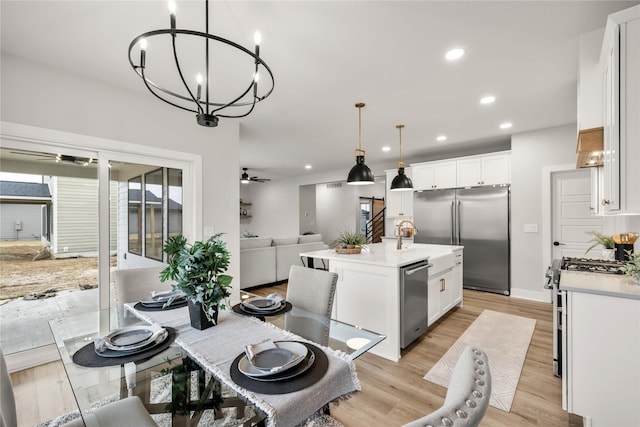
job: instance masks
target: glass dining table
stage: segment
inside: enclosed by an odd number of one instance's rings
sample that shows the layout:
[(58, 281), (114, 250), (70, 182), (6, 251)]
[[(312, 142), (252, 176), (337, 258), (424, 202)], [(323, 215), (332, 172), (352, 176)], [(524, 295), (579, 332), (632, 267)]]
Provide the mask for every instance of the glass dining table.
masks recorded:
[[(133, 395), (140, 397), (147, 410), (159, 426), (195, 426), (199, 425), (234, 426), (266, 426), (269, 413), (246, 397), (242, 390), (225, 376), (205, 368), (187, 351), (175, 342), (159, 353), (140, 361), (96, 367), (85, 367), (74, 363), (74, 354), (91, 343), (115, 330), (131, 326), (148, 324), (141, 317), (133, 314), (130, 305), (104, 310), (94, 311), (53, 319), (49, 323), (76, 401), (86, 425), (90, 427), (99, 425), (90, 414), (98, 408), (113, 401)], [(346, 359), (353, 360), (384, 340), (384, 336), (358, 327), (317, 315), (295, 307), (289, 307), (288, 311), (271, 316), (257, 317), (265, 323), (277, 327), (270, 329), (288, 331), (311, 342), (345, 355)], [(236, 304), (232, 316), (244, 316)], [(242, 291), (241, 300), (255, 295)]]

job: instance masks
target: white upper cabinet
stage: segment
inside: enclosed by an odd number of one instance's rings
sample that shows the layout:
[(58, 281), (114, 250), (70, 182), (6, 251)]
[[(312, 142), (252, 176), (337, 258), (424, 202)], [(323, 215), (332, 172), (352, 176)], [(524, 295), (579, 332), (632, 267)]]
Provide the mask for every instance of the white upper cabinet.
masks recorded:
[(601, 207), (604, 214), (640, 214), (640, 130), (640, 4), (609, 16), (607, 23), (600, 59), (603, 76), (604, 114), (603, 118), (604, 132), (604, 158)]
[(506, 184), (510, 182), (510, 155), (507, 153), (499, 153), (501, 154), (474, 156), (457, 160), (457, 187), (463, 187), (483, 185)]
[(600, 51), (602, 46), (604, 34), (604, 27), (597, 30), (581, 35), (579, 39), (579, 66), (577, 100), (577, 129), (580, 130), (596, 128), (603, 126), (603, 105), (602, 101), (603, 97), (602, 72), (599, 63)]
[(456, 188), (456, 161), (435, 161), (435, 162), (431, 162), (414, 165), (412, 167), (414, 190), (424, 190), (448, 188)]
[[(393, 179), (397, 174), (397, 169), (384, 171), (386, 172), (386, 201), (385, 205), (386, 209), (386, 216), (390, 217), (413, 216), (413, 191), (390, 191), (390, 186)], [(405, 168), (405, 175), (413, 181), (415, 190), (415, 182), (412, 178), (412, 168)]]
[(440, 161), (412, 164), (414, 190), (425, 190), (499, 184), (509, 184), (511, 174), (510, 165), (510, 152), (500, 152), (490, 154), (456, 158), (445, 161)]

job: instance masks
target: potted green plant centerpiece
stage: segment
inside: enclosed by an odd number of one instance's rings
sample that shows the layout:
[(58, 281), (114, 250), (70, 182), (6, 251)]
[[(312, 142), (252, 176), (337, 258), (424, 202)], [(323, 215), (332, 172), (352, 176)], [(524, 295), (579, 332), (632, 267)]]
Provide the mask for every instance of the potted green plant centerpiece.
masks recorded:
[(335, 242), (335, 252), (343, 254), (358, 254), (361, 252), (362, 246), (366, 244), (366, 239), (363, 235), (353, 231), (347, 230), (341, 232), (338, 239)]
[(230, 292), (229, 288), (232, 280), (232, 276), (224, 274), (228, 268), (230, 255), (224, 241), (220, 239), (221, 234), (217, 234), (205, 241), (197, 241), (191, 244), (181, 235), (171, 237), (167, 240), (163, 249), (168, 255), (168, 266), (161, 272), (160, 279), (164, 281), (171, 279), (177, 283), (171, 287), (187, 296), (192, 328), (205, 329), (216, 324), (219, 308), (226, 308)]
[(587, 232), (594, 237), (589, 241), (593, 243), (585, 252), (585, 254), (594, 248), (599, 245), (603, 247), (602, 254), (604, 259), (613, 259), (614, 255), (615, 243), (612, 236), (608, 236), (598, 232), (594, 231)]
[(627, 263), (620, 268), (625, 272), (626, 275), (631, 277), (636, 284), (640, 284), (640, 252), (633, 252), (630, 250), (626, 251), (628, 258)]

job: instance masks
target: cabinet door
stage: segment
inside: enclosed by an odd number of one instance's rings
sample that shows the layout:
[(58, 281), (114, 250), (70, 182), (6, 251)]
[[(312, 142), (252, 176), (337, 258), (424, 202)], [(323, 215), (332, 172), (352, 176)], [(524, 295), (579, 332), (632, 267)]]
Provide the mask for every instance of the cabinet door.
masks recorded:
[(463, 187), (481, 185), (482, 183), (482, 163), (480, 158), (470, 158), (470, 159), (457, 160), (457, 187)]
[(433, 189), (435, 184), (434, 175), (435, 169), (433, 164), (423, 164), (425, 165), (412, 166), (412, 170), (414, 190), (428, 190)]
[(449, 271), (440, 277), (439, 276), (440, 293), (440, 297), (439, 301), (440, 305), (440, 317), (447, 312), (452, 308), (452, 290), (455, 286), (453, 278), (453, 270), (449, 270)]
[(614, 34), (606, 51), (606, 60), (604, 68), (604, 140), (603, 191), (601, 204), (604, 213), (619, 211), (620, 181), (620, 172), (619, 107), (619, 28), (615, 27)]
[(462, 251), (456, 251), (455, 255), (455, 259), (453, 272), (451, 282), (451, 304), (452, 306), (456, 305), (462, 301), (463, 285), (463, 256)]
[(510, 156), (506, 154), (486, 156), (481, 157), (482, 185), (486, 185), (505, 184), (510, 183)]
[(440, 308), (440, 293), (441, 285), (439, 280), (436, 276), (436, 278), (429, 278), (428, 283), (428, 307), (427, 311), (428, 317), (428, 326), (430, 326), (439, 318), (441, 313)]
[(455, 161), (449, 161), (447, 162), (441, 162), (435, 163), (434, 168), (434, 188), (442, 189), (447, 188), (453, 188), (457, 187), (457, 178), (456, 173), (457, 167)]

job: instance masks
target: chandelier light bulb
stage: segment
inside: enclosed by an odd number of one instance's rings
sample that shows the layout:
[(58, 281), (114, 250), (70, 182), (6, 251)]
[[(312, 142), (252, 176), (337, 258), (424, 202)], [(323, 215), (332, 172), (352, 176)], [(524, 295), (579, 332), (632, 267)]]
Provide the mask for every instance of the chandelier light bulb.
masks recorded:
[(256, 45), (259, 45), (261, 42), (261, 33), (258, 31), (256, 31), (254, 35), (254, 41)]
[(172, 0), (171, 0), (169, 1), (168, 2), (168, 9), (171, 15), (175, 15), (176, 14), (177, 6), (176, 2)]
[(143, 51), (147, 49), (147, 44), (148, 46), (147, 40), (143, 38), (144, 39), (141, 39), (139, 43), (140, 45), (140, 49)]
[(196, 77), (196, 80), (199, 86), (200, 85), (203, 83), (203, 78), (202, 74), (198, 73)]
[(260, 77), (259, 73), (256, 72), (254, 78), (254, 82), (257, 83), (258, 83), (259, 79), (260, 79)]

